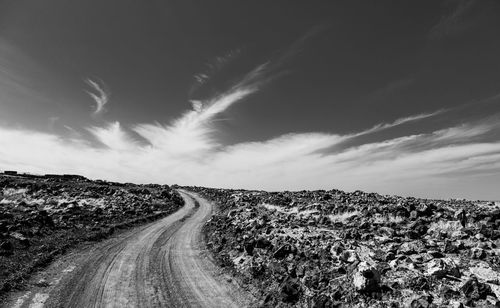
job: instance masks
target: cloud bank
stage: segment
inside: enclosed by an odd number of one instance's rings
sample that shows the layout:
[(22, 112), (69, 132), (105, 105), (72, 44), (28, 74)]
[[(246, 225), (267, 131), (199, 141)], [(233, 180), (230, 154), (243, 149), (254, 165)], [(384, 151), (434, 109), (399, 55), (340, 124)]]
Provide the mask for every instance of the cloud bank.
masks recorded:
[[(397, 137), (388, 137), (369, 142), (354, 142), (336, 151), (327, 150), (365, 136), (391, 130), (396, 130), (409, 124), (446, 117), (448, 109), (407, 116), (370, 127), (365, 130), (344, 135), (316, 132), (287, 134), (267, 140), (226, 145), (217, 139), (219, 132), (213, 124), (215, 119), (229, 108), (255, 93), (276, 76), (276, 67), (270, 63), (264, 63), (250, 71), (226, 91), (209, 99), (193, 102), (191, 108), (170, 123), (146, 123), (124, 128), (119, 122), (108, 122), (102, 125), (85, 128), (86, 134), (75, 133), (68, 137), (14, 128), (0, 127), (0, 169), (40, 173), (76, 173), (89, 177), (125, 182), (182, 184), (215, 187), (280, 190), (325, 189), (364, 190), (385, 193), (431, 197), (463, 197), (479, 199), (500, 199), (495, 183), (500, 182), (500, 115), (494, 114), (479, 120), (440, 128), (432, 132), (404, 134)], [(110, 94), (101, 83), (87, 80), (94, 92), (89, 93), (97, 103), (94, 115), (103, 115)], [(500, 96), (495, 96), (485, 101), (499, 101)]]

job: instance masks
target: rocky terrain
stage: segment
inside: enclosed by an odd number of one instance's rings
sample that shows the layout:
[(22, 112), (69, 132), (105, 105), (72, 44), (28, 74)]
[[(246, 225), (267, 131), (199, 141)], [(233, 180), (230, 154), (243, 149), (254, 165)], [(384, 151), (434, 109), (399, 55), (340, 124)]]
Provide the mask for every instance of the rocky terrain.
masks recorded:
[(100, 240), (112, 234), (119, 229), (123, 229), (168, 215), (184, 204), (179, 194), (166, 185), (146, 185), (124, 184), (100, 181), (91, 181), (84, 178), (75, 176), (67, 178), (52, 176), (40, 177), (0, 176), (0, 299), (8, 290), (21, 287), (32, 272), (46, 265), (56, 257), (79, 243)]
[(219, 264), (238, 277), (239, 281), (258, 294), (261, 307), (500, 307), (500, 207), (492, 202), (483, 202), (431, 200), (382, 195), (358, 191), (350, 193), (337, 190), (272, 193), (258, 191), (226, 190), (189, 187), (217, 203), (218, 210), (205, 227), (207, 246)]

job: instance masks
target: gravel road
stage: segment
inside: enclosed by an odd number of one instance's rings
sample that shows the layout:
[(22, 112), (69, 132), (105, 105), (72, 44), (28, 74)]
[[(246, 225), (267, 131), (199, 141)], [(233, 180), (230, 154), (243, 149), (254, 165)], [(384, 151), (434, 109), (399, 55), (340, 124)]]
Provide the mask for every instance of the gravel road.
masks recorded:
[(192, 193), (180, 190), (180, 192), (186, 203), (184, 207), (168, 217), (144, 226), (139, 227), (101, 243), (90, 249), (57, 262), (36, 278), (46, 282), (18, 296), (8, 306), (17, 308), (26, 307), (214, 307), (248, 307), (252, 301), (251, 296), (240, 290), (234, 282), (223, 274), (210, 259), (202, 248), (201, 229), (204, 223), (210, 218), (212, 211), (211, 203)]

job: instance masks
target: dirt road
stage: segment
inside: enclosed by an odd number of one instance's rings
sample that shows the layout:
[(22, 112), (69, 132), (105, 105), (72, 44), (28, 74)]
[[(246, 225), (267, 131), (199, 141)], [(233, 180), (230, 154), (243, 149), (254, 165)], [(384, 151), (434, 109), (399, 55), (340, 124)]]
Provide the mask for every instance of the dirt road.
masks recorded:
[(9, 306), (17, 308), (26, 307), (241, 307), (248, 306), (252, 300), (250, 296), (239, 290), (235, 284), (226, 279), (204, 253), (201, 247), (201, 228), (204, 222), (209, 219), (213, 206), (207, 201), (190, 192), (180, 191), (186, 202), (184, 207), (172, 215), (153, 223), (135, 229), (99, 244), (88, 251), (69, 256), (53, 265), (36, 279), (42, 279), (43, 283), (29, 292), (18, 296)]

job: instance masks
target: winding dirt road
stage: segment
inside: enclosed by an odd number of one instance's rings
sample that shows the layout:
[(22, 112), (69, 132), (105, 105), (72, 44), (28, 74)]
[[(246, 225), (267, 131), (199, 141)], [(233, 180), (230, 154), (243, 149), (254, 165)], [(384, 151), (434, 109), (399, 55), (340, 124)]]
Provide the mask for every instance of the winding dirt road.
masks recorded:
[(229, 279), (225, 279), (218, 269), (205, 254), (201, 248), (201, 228), (204, 222), (208, 220), (212, 211), (211, 203), (190, 192), (180, 191), (186, 203), (184, 207), (172, 215), (145, 226), (139, 227), (119, 236), (101, 243), (89, 251), (56, 263), (47, 271), (58, 272), (49, 277), (50, 281), (43, 286), (19, 296), (10, 306), (15, 308), (30, 307), (189, 307), (246, 307), (252, 302), (251, 296), (243, 292)]

